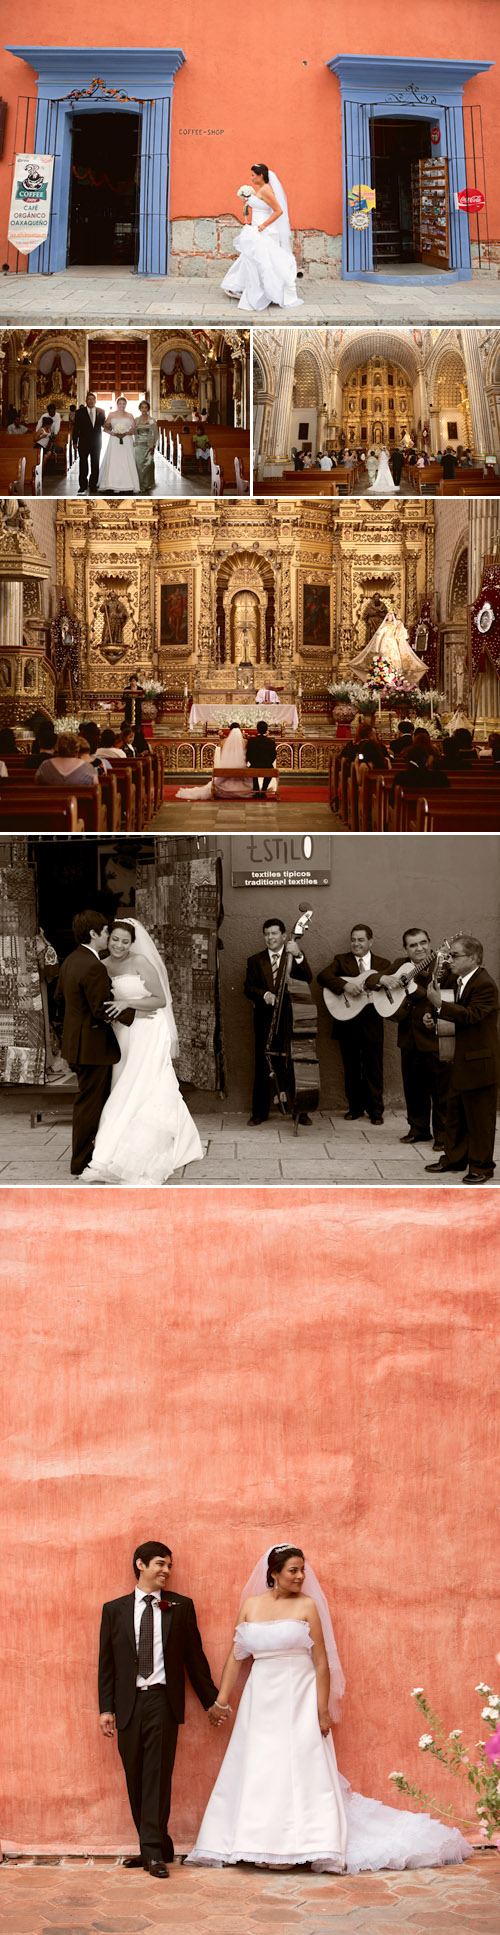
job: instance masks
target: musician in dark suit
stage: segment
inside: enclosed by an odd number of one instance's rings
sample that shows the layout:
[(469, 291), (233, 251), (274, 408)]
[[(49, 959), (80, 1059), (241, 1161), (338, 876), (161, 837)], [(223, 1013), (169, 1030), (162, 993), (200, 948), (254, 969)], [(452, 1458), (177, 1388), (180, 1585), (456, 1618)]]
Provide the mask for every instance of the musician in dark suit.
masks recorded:
[[(465, 1170), (464, 1183), (475, 1186), (486, 1183), (495, 1174), (494, 1151), (500, 1059), (498, 1032), (499, 995), (497, 986), (483, 966), (483, 945), (472, 936), (460, 934), (449, 946), (450, 965), (456, 981), (456, 999), (444, 1005), (443, 1013), (446, 1019), (454, 1023), (456, 1034), (454, 1059), (452, 1064), (447, 1107), (444, 1153), (437, 1164), (427, 1165), (429, 1174)], [(427, 996), (429, 1002), (439, 1013), (442, 992), (429, 986)]]
[[(76, 948), (62, 963), (56, 990), (56, 1006), (63, 1007), (62, 1054), (77, 1075), (78, 1090), (73, 1109), (73, 1133), (71, 1175), (81, 1175), (90, 1161), (101, 1113), (110, 1090), (112, 1066), (120, 1060), (120, 1049), (105, 1010), (105, 1003), (113, 998), (108, 973), (100, 956), (106, 952), (108, 941), (108, 923), (103, 915), (90, 909), (75, 915), (72, 925)], [(135, 1017), (134, 1009), (125, 1009), (119, 1020), (130, 1026)]]
[[(293, 957), (293, 977), (310, 983), (313, 977), (308, 962), (297, 941), (292, 937), (285, 943), (286, 930), (282, 921), (271, 918), (264, 922), (263, 931), (266, 945), (263, 950), (248, 958), (244, 988), (245, 995), (254, 1005), (255, 1066), (251, 1116), (248, 1121), (254, 1126), (262, 1124), (269, 1116), (271, 1093), (271, 1078), (266, 1056), (266, 1049), (273, 1010), (287, 966), (287, 957)], [(302, 1123), (309, 1123), (310, 1118), (301, 1114), (298, 1119)]]
[[(257, 723), (257, 736), (248, 738), (246, 749), (247, 765), (273, 768), (276, 757), (276, 742), (268, 733), (267, 722), (262, 720)], [(254, 776), (253, 783), (254, 793), (268, 791), (271, 775), (270, 771), (269, 779), (265, 778), (260, 780)]]
[[(361, 1011), (346, 1022), (333, 1021), (332, 1034), (338, 1041), (343, 1063), (345, 1090), (348, 1107), (345, 1120), (359, 1119), (367, 1112), (373, 1125), (383, 1122), (383, 1019), (369, 1002)], [(341, 996), (344, 990), (344, 978), (357, 976), (368, 971), (367, 989), (374, 989), (378, 984), (379, 976), (389, 970), (390, 965), (387, 959), (371, 952), (372, 927), (358, 923), (351, 931), (352, 951), (336, 955), (330, 965), (317, 975), (318, 984)]]
[(102, 431), (106, 418), (105, 412), (97, 408), (96, 394), (88, 391), (85, 405), (81, 405), (75, 412), (72, 439), (78, 449), (79, 459), (79, 491), (82, 495), (89, 487), (91, 492), (97, 492), (101, 451)]
[[(427, 993), (433, 970), (430, 962), (431, 944), (427, 931), (417, 927), (406, 930), (402, 938), (404, 952), (392, 962), (391, 975), (408, 960), (415, 962), (416, 973), (413, 981), (409, 984), (404, 1002), (398, 1011), (398, 1046), (400, 1050), (402, 1077), (407, 1110), (408, 1132), (399, 1139), (404, 1143), (430, 1141), (434, 1135), (434, 1149), (444, 1149), (444, 1140), (447, 1100), (451, 1071), (451, 1060), (441, 1059), (437, 1029), (426, 1025), (425, 1017), (429, 1012)], [(443, 967), (440, 977), (440, 986), (449, 988), (454, 985), (449, 967)]]
[(136, 1590), (103, 1605), (100, 1636), (98, 1683), (101, 1732), (112, 1738), (116, 1722), (118, 1750), (124, 1767), (131, 1810), (140, 1841), (140, 1855), (127, 1858), (126, 1867), (142, 1866), (157, 1878), (168, 1878), (167, 1862), (175, 1857), (168, 1829), (172, 1778), (179, 1726), (185, 1719), (185, 1670), (204, 1709), (218, 1725), (226, 1717), (222, 1709), (212, 1712), (218, 1696), (202, 1646), (192, 1599), (167, 1589), (173, 1554), (162, 1540), (142, 1543), (133, 1555)]

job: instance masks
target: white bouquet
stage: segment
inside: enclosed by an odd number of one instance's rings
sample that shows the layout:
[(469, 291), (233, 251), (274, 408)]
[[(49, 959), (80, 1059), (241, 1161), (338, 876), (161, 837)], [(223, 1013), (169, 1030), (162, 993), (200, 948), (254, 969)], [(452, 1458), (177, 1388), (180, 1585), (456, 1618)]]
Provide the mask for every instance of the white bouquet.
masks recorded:
[(252, 191), (251, 187), (247, 185), (243, 185), (237, 190), (238, 197), (244, 201), (245, 205), (244, 213), (247, 215), (249, 211), (248, 204)]

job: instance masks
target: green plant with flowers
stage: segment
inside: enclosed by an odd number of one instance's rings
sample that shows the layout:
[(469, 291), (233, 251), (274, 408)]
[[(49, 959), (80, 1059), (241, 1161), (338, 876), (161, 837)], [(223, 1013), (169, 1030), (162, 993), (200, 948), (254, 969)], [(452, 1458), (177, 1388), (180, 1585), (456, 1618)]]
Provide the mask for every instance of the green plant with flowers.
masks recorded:
[[(500, 1835), (500, 1760), (489, 1760), (484, 1741), (476, 1742), (475, 1757), (466, 1751), (462, 1743), (462, 1728), (453, 1728), (447, 1734), (438, 1716), (431, 1708), (422, 1687), (416, 1687), (411, 1694), (429, 1729), (420, 1736), (419, 1747), (423, 1753), (429, 1754), (462, 1782), (465, 1787), (475, 1791), (463, 1795), (472, 1803), (469, 1811), (460, 1816), (462, 1827), (477, 1825), (482, 1838), (489, 1842)], [(403, 1772), (392, 1772), (388, 1778), (401, 1792), (422, 1806), (450, 1819), (457, 1819), (453, 1804), (445, 1808), (414, 1782), (409, 1782)], [(500, 1729), (500, 1696), (483, 1682), (474, 1689), (486, 1700), (480, 1714), (491, 1735)]]

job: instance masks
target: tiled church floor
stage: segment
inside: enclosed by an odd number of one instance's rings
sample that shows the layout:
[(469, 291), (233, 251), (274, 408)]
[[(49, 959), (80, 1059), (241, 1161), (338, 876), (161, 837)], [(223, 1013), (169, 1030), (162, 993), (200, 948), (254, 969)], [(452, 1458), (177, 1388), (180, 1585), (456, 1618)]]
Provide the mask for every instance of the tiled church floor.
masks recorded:
[[(340, 1113), (317, 1111), (309, 1128), (301, 1127), (295, 1137), (292, 1124), (279, 1116), (258, 1128), (249, 1128), (247, 1113), (195, 1114), (205, 1154), (203, 1162), (191, 1163), (171, 1177), (168, 1186), (272, 1185), (345, 1185), (462, 1187), (462, 1175), (428, 1176), (424, 1164), (438, 1160), (430, 1144), (402, 1144), (399, 1138), (408, 1131), (404, 1114), (388, 1108), (383, 1127), (373, 1127), (367, 1119), (347, 1124)], [(28, 1100), (26, 1114), (10, 1114), (0, 1119), (0, 1187), (14, 1184), (70, 1186), (71, 1099), (68, 1095), (63, 1121), (49, 1120), (31, 1128)], [(497, 1179), (500, 1183), (500, 1128), (497, 1134)], [(51, 1108), (50, 1092), (45, 1107)]]
[[(215, 828), (225, 833), (242, 832), (258, 829), (260, 834), (269, 832), (348, 832), (337, 814), (331, 811), (326, 793), (324, 799), (308, 801), (305, 797), (290, 802), (282, 797), (276, 803), (248, 800), (231, 800), (230, 804), (211, 799), (202, 802), (171, 799), (163, 803), (147, 831), (186, 833), (209, 832)], [(179, 775), (178, 786), (183, 786), (183, 776)]]
[(291, 1873), (275, 1874), (242, 1868), (220, 1871), (190, 1870), (176, 1862), (167, 1884), (101, 1859), (94, 1864), (72, 1858), (57, 1867), (4, 1863), (0, 1871), (0, 1935), (118, 1935), (154, 1935), (155, 1929), (168, 1929), (170, 1935), (252, 1935), (334, 1935), (436, 1935), (497, 1935), (500, 1922), (500, 1854), (476, 1854), (462, 1867), (345, 1877)]

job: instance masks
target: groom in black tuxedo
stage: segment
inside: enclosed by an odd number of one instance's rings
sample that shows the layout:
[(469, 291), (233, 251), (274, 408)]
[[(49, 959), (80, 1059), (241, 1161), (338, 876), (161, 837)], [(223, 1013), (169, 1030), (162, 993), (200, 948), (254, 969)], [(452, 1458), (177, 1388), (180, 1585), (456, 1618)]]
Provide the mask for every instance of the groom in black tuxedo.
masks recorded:
[(172, 1560), (171, 1550), (162, 1541), (146, 1541), (134, 1552), (135, 1591), (104, 1604), (101, 1624), (98, 1681), (101, 1732), (112, 1738), (116, 1721), (118, 1747), (124, 1768), (131, 1810), (140, 1840), (140, 1855), (127, 1858), (125, 1867), (142, 1866), (157, 1878), (168, 1878), (167, 1861), (173, 1861), (174, 1849), (168, 1830), (172, 1779), (179, 1724), (184, 1723), (185, 1693), (185, 1669), (204, 1710), (211, 1713), (218, 1696), (203, 1649), (192, 1600), (167, 1589)]
[[(56, 1004), (64, 1006), (62, 1033), (62, 1054), (78, 1077), (78, 1091), (73, 1110), (73, 1136), (71, 1174), (80, 1176), (90, 1161), (101, 1114), (110, 1091), (112, 1066), (120, 1060), (120, 1049), (105, 1010), (105, 1003), (112, 1000), (111, 985), (107, 971), (100, 956), (106, 952), (108, 943), (108, 923), (105, 916), (91, 909), (75, 915), (72, 925), (76, 948), (62, 963), (56, 990)], [(130, 1026), (136, 1015), (131, 1007), (120, 1014), (120, 1022)]]
[[(92, 493), (97, 492), (101, 451), (102, 431), (106, 419), (104, 411), (97, 408), (96, 394), (88, 391), (85, 405), (79, 406), (75, 413), (73, 432), (73, 442), (78, 446), (79, 460), (79, 493), (83, 494), (89, 486)], [(90, 462), (90, 486), (88, 474)]]

